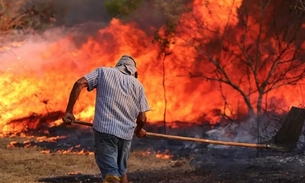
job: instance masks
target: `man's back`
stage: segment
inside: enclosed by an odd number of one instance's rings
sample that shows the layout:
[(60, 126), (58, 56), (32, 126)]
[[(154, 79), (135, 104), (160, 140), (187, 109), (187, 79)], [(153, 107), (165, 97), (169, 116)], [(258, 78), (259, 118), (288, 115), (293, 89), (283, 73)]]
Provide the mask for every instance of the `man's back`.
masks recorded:
[(135, 120), (140, 112), (145, 112), (149, 109), (145, 94), (144, 89), (142, 85), (135, 77), (121, 73), (118, 69), (112, 68), (100, 67), (92, 72), (85, 76), (88, 82), (88, 91), (92, 91), (95, 87), (97, 90), (95, 113), (94, 119), (93, 128), (99, 132), (112, 134), (120, 138), (128, 140), (132, 139), (134, 129), (136, 125)]
[(147, 120), (145, 112), (149, 110), (149, 108), (142, 84), (136, 79), (138, 75), (135, 59), (130, 56), (124, 54), (118, 61), (115, 66), (115, 68), (109, 68), (101, 67), (94, 70), (88, 74), (80, 78), (75, 82), (71, 91), (63, 122), (71, 124), (76, 120), (73, 114), (73, 108), (83, 88), (87, 88), (88, 91), (97, 90), (95, 113), (93, 126), (94, 130), (94, 146), (95, 160), (100, 170), (104, 180), (104, 182), (115, 182), (128, 183), (127, 174), (127, 165), (133, 134), (140, 138), (146, 136), (146, 132), (143, 128)]

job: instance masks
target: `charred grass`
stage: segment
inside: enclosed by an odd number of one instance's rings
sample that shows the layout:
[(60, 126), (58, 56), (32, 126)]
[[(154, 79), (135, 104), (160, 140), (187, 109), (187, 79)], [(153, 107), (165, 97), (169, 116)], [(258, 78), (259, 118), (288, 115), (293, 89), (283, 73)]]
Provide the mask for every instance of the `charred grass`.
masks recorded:
[[(155, 154), (144, 155), (147, 147), (157, 146), (156, 142), (161, 142), (147, 138), (146, 140), (135, 140), (134, 146), (142, 148), (133, 148), (129, 161), (128, 174), (130, 182), (135, 183), (201, 183), (205, 182), (210, 183), (305, 183), (305, 155), (296, 155), (275, 154), (268, 156), (256, 158), (249, 155), (254, 151), (227, 149), (218, 149), (214, 150), (203, 148), (199, 151), (187, 150), (187, 156), (183, 156), (166, 159), (155, 158)], [(94, 183), (101, 182), (99, 171), (95, 163), (93, 155), (65, 154), (53, 152), (49, 153), (44, 153), (46, 149), (41, 146), (34, 147), (28, 146), (9, 148), (6, 146), (13, 141), (22, 142), (29, 139), (15, 137), (13, 138), (0, 138), (0, 182), (21, 183), (43, 182), (50, 183), (81, 183), (89, 182)], [(181, 154), (181, 149), (176, 152), (172, 151), (173, 154)], [(83, 139), (87, 135), (81, 135)], [(51, 148), (55, 148), (52, 144)]]

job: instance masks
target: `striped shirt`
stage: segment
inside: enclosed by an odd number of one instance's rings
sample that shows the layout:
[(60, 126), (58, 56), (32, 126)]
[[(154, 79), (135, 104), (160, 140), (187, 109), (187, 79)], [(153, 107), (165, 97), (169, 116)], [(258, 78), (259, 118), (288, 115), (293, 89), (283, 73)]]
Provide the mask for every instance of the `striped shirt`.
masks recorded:
[(115, 68), (99, 67), (83, 77), (88, 81), (88, 86), (87, 90), (91, 91), (96, 88), (96, 98), (94, 120), (93, 124), (93, 128), (99, 132), (111, 134), (123, 139), (127, 140), (131, 140), (133, 136), (136, 125), (135, 121), (139, 113), (148, 111), (149, 107), (143, 86), (135, 77), (121, 73), (118, 69)]

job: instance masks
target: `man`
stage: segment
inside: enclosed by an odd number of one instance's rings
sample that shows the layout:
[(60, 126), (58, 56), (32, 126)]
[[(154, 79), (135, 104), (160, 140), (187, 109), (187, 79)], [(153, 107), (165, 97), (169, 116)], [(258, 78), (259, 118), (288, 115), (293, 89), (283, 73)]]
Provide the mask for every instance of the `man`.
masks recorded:
[(104, 67), (100, 67), (76, 81), (71, 91), (65, 115), (63, 121), (67, 123), (72, 123), (76, 120), (73, 115), (73, 108), (80, 94), (82, 89), (86, 87), (88, 91), (96, 90), (96, 100), (93, 126), (94, 134), (94, 150), (96, 162), (102, 174), (104, 182), (102, 183), (128, 183), (126, 171), (127, 171), (127, 162), (131, 145), (132, 138), (135, 133), (138, 138), (146, 137), (146, 132), (143, 128), (146, 122), (146, 113), (149, 109), (149, 107), (143, 86), (137, 79), (137, 75), (136, 62), (131, 56), (123, 55), (119, 60), (114, 68)]

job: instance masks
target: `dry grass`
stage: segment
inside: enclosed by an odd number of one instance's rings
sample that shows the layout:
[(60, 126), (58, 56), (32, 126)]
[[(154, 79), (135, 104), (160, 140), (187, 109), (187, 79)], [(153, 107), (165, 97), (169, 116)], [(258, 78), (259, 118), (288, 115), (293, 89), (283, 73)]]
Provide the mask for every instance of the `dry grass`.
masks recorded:
[(52, 25), (56, 20), (54, 16), (55, 11), (51, 5), (53, 1), (46, 1), (39, 3), (34, 4), (30, 1), (22, 0), (0, 0), (0, 36), (4, 36), (12, 33), (17, 30), (24, 30), (22, 31), (33, 33), (38, 30), (42, 30)]
[(66, 175), (72, 172), (84, 173), (88, 174), (97, 173), (98, 171), (94, 163), (94, 158), (93, 156), (66, 154), (42, 154), (39, 149), (35, 148), (13, 148), (5, 149), (6, 145), (13, 139), (0, 139), (0, 177), (4, 178), (0, 180), (0, 182), (35, 182), (38, 178), (52, 176), (62, 175)]
[(0, 30), (2, 34), (6, 34), (7, 33), (13, 29), (17, 28), (17, 27), (21, 28), (25, 28), (25, 26), (29, 26), (29, 19), (27, 18), (28, 14), (25, 14), (27, 13), (21, 11), (22, 5), (23, 5), (23, 1), (21, 0), (11, 1), (13, 0), (0, 0)]
[[(0, 183), (9, 182), (15, 183), (28, 182), (26, 183), (36, 182), (40, 179), (46, 178), (48, 179), (55, 177), (69, 177), (69, 174), (82, 173), (80, 174), (86, 175), (97, 176), (99, 172), (94, 161), (94, 155), (60, 154), (56, 153), (46, 154), (41, 153), (40, 149), (32, 147), (28, 148), (6, 148), (8, 143), (17, 139), (9, 138), (0, 138), (0, 178), (1, 176)], [(170, 172), (170, 168), (176, 171), (182, 171), (191, 170), (191, 167), (184, 161), (177, 161), (158, 159), (153, 156), (144, 156), (137, 152), (132, 152), (129, 162), (129, 171), (133, 180), (141, 179), (150, 172), (157, 171), (155, 170)], [(55, 178), (54, 178), (53, 182), (68, 182), (66, 181), (55, 181)], [(92, 181), (84, 181), (88, 183)]]

